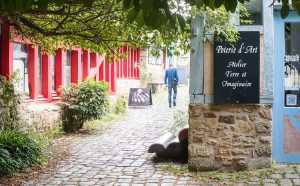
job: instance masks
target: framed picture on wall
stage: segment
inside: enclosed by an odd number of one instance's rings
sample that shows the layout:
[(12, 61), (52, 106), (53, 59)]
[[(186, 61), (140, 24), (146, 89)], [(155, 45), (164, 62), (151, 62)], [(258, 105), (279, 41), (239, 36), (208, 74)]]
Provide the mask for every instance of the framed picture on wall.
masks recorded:
[(286, 97), (286, 105), (289, 106), (296, 106), (297, 104), (297, 95), (293, 94), (287, 94)]

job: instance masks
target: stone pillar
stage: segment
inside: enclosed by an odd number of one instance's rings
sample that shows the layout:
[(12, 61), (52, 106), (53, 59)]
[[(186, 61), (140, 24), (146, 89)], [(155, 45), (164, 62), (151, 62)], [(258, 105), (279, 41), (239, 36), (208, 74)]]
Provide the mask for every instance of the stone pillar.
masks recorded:
[(38, 96), (38, 47), (31, 44), (29, 45), (28, 46), (28, 78), (30, 94), (30, 99), (37, 100)]
[(81, 50), (77, 49), (79, 50), (72, 50), (71, 53), (71, 64), (72, 62), (71, 67), (72, 65), (71, 72), (72, 70), (71, 75), (72, 73), (71, 77), (71, 81), (72, 83), (76, 83), (76, 84), (82, 80), (80, 78), (79, 80), (79, 75), (80, 71), (79, 73), (81, 62)]
[(242, 170), (250, 168), (258, 168), (269, 167), (271, 164), (271, 130), (272, 126), (271, 105), (247, 105), (243, 104), (239, 105), (225, 105), (203, 104), (190, 104), (189, 109), (190, 118), (189, 121), (190, 128), (189, 137), (189, 167), (194, 170), (202, 171), (225, 170)]
[(83, 70), (82, 68), (83, 72), (83, 80), (84, 80), (89, 77), (90, 69), (90, 54), (88, 50), (83, 50)]
[(47, 97), (48, 101), (52, 101), (52, 69), (50, 57), (49, 55), (43, 54), (42, 57), (42, 94), (46, 99)]
[(123, 54), (124, 54), (128, 55), (124, 58), (126, 59), (123, 59), (123, 73), (122, 77), (124, 78), (128, 78), (128, 59), (129, 61), (128, 57), (129, 59), (128, 54), (128, 46), (126, 45), (124, 46), (123, 47)]
[(13, 56), (14, 46), (13, 42), (10, 42), (10, 35), (9, 37), (11, 27), (7, 23), (3, 23), (1, 28), (1, 41), (2, 51), (0, 63), (0, 74), (7, 77), (8, 79), (13, 73)]
[[(272, 112), (273, 90), (273, 58), (271, 54), (273, 54), (273, 39), (271, 38), (273, 29), (273, 8), (265, 5), (271, 1), (267, 0), (264, 4), (263, 10), (264, 24), (258, 26), (244, 27), (249, 30), (261, 31), (261, 53), (260, 76), (261, 81), (260, 88), (260, 104), (214, 104), (213, 79), (213, 68), (214, 62), (213, 49), (212, 45), (208, 44), (204, 45), (202, 33), (204, 26), (202, 17), (197, 17), (192, 20), (191, 37), (190, 91), (189, 122), (189, 168), (199, 171), (226, 170), (244, 170), (244, 169), (269, 167), (271, 165), (272, 133)], [(238, 30), (244, 30), (239, 27)]]
[(55, 59), (55, 86), (57, 91), (58, 89), (58, 87), (63, 86), (64, 82), (64, 67), (65, 69), (63, 58), (64, 60), (64, 55), (66, 55), (60, 47), (56, 52)]

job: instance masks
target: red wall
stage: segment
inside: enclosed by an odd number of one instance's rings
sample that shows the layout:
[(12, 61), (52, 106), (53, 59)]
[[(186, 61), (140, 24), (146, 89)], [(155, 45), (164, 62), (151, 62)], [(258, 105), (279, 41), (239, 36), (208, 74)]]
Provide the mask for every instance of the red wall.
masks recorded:
[[(89, 51), (78, 48), (71, 49), (72, 73), (71, 79), (72, 83), (77, 83), (80, 81), (79, 77), (79, 73), (81, 62), (81, 57), (83, 57), (82, 75), (83, 80), (88, 77), (95, 78), (96, 80), (105, 81), (110, 84), (110, 89), (112, 92), (116, 92), (116, 80), (119, 78), (139, 78), (139, 68), (134, 68), (136, 63), (139, 63), (140, 59), (140, 50), (131, 48), (126, 45), (120, 48), (119, 53), (126, 54), (128, 57), (119, 60), (117, 64), (113, 58), (109, 59), (111, 63), (106, 63), (105, 57)], [(23, 42), (28, 44), (28, 81), (30, 88), (30, 99), (38, 101), (42, 98), (48, 102), (52, 101), (52, 70), (51, 57), (46, 54), (42, 54), (42, 95), (38, 95), (38, 48), (28, 42)], [(9, 35), (11, 28), (7, 24), (3, 24), (2, 27), (1, 43), (2, 51), (0, 67), (0, 74), (9, 77), (13, 72), (13, 42), (10, 42)], [(63, 85), (64, 77), (64, 63), (63, 61), (65, 53), (61, 48), (58, 48), (54, 56), (55, 60), (55, 86), (57, 91), (59, 87)], [(21, 37), (16, 37), (14, 41), (22, 42)]]

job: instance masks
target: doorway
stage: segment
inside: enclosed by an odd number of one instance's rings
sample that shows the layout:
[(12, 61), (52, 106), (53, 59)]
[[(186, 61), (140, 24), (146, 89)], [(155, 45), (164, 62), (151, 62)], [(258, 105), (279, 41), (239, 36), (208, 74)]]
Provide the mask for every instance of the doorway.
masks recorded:
[(300, 58), (300, 17), (294, 12), (290, 12), (290, 16), (284, 20), (280, 16), (280, 12), (275, 12), (275, 17), (274, 24), (275, 30), (274, 51), (275, 55), (274, 70), (274, 94), (273, 117), (273, 148), (272, 157), (276, 162), (295, 163), (300, 163)]

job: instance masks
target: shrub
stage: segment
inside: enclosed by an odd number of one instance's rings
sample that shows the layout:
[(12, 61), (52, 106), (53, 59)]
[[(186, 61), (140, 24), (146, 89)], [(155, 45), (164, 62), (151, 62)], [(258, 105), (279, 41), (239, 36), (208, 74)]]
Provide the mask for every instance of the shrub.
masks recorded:
[(170, 130), (170, 132), (176, 135), (177, 135), (179, 131), (183, 128), (188, 127), (188, 122), (189, 116), (187, 111), (183, 111), (177, 110), (179, 111), (174, 112), (173, 117), (173, 124)]
[(116, 114), (125, 113), (126, 111), (126, 101), (124, 97), (120, 97), (122, 98), (118, 98), (115, 104), (115, 106), (114, 110)]
[(2, 130), (0, 133), (0, 175), (8, 175), (10, 176), (34, 164), (38, 164), (42, 162), (44, 158), (44, 147), (43, 143), (36, 138), (30, 134), (22, 131), (16, 130)]
[(109, 108), (108, 89), (108, 84), (104, 82), (97, 81), (93, 79), (86, 79), (85, 81), (78, 84), (72, 84), (70, 88), (62, 89), (62, 107), (61, 111), (62, 127), (65, 132), (74, 132), (82, 128), (84, 122), (90, 120), (95, 119), (99, 119), (108, 112)]

